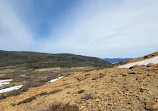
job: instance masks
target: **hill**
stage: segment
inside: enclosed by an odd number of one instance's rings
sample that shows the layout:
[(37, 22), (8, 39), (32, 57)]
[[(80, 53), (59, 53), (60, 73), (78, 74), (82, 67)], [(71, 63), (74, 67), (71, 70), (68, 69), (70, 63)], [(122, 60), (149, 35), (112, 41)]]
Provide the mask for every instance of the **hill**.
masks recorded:
[(8, 51), (2, 51), (1, 49), (0, 54), (0, 66), (1, 68), (5, 67), (10, 68), (28, 68), (35, 69), (42, 68), (59, 67), (83, 67), (87, 66), (102, 67), (110, 67), (111, 65), (112, 64), (108, 62), (95, 57), (91, 57), (78, 55), (70, 54), (50, 54), (46, 53), (30, 52), (26, 52)]
[(154, 66), (140, 66), (136, 68), (132, 69), (106, 68), (107, 69), (93, 70), (94, 71), (80, 73), (80, 72), (68, 76), (56, 81), (52, 83), (48, 83), (43, 86), (32, 88), (18, 95), (9, 97), (5, 99), (0, 102), (1, 105), (0, 110), (5, 111), (33, 111), (31, 110), (40, 111), (85, 111), (89, 110), (96, 111), (150, 111), (158, 111), (158, 86), (157, 88), (158, 80), (158, 65), (155, 64)]
[(102, 60), (105, 60), (111, 63), (115, 64), (126, 60), (130, 59), (132, 58), (105, 58)]
[[(23, 92), (19, 92), (13, 96), (8, 97), (5, 99), (0, 101), (0, 110), (5, 111), (33, 111), (31, 110), (40, 111), (85, 111), (89, 110), (94, 111), (158, 111), (158, 70), (158, 64), (149, 64), (147, 65), (139, 66), (131, 68), (119, 68), (115, 67), (111, 68), (97, 69), (89, 71), (83, 72), (76, 72), (67, 76), (64, 76), (63, 78), (51, 83), (46, 82), (45, 85), (38, 87), (28, 89)], [(156, 55), (152, 56), (152, 57), (148, 56), (150, 58), (154, 57)]]
[(154, 52), (154, 53), (146, 55), (142, 57), (135, 58), (123, 61), (117, 64), (118, 65), (122, 65), (134, 62), (141, 61), (147, 59), (149, 59), (153, 57), (158, 56), (158, 52)]
[(149, 63), (150, 66), (158, 63), (158, 56), (157, 56), (147, 59), (135, 62), (129, 63), (122, 65), (118, 66), (118, 68), (130, 68), (137, 67), (143, 65), (148, 65)]

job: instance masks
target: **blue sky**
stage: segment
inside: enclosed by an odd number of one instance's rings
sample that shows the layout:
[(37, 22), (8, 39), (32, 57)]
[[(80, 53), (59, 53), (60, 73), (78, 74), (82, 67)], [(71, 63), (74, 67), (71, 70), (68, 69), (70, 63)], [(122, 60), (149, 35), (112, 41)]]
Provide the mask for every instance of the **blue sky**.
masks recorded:
[(92, 0), (22, 0), (0, 0), (0, 49), (5, 50), (28, 51), (32, 51), (54, 53), (71, 53), (104, 58), (105, 57), (136, 57), (140, 56), (157, 51), (158, 47), (158, 0)]

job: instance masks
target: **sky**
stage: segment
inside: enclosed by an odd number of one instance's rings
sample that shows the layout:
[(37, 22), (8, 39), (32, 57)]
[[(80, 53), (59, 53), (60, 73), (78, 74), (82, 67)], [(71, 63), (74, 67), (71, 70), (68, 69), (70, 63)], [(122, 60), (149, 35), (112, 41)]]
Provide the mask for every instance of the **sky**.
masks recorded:
[(108, 58), (118, 57), (122, 58), (129, 57), (137, 57), (157, 51), (158, 51), (158, 0), (0, 0), (0, 50), (17, 51), (30, 51), (52, 53), (71, 53), (75, 54), (105, 58), (110, 57)]

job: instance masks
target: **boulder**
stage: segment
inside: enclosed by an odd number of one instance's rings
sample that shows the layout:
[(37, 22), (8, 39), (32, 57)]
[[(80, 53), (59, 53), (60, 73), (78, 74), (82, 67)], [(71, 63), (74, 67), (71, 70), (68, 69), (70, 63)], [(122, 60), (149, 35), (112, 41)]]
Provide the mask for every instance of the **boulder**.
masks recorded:
[(129, 68), (130, 69), (134, 69), (140, 67), (137, 65), (135, 65)]
[(153, 110), (153, 105), (156, 104), (152, 101), (149, 101), (145, 102), (145, 108), (148, 110)]
[(153, 63), (150, 63), (146, 66), (148, 67), (152, 67), (157, 65)]

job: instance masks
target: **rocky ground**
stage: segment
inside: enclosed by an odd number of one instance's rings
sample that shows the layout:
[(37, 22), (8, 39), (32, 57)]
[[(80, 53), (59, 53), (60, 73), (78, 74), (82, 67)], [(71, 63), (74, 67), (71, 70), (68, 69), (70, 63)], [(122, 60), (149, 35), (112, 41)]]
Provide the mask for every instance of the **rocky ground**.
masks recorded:
[[(68, 76), (77, 72), (86, 72), (92, 70), (97, 69), (99, 68), (93, 67), (74, 67), (72, 68), (49, 68), (37, 69), (31, 70), (13, 69), (6, 69), (0, 70), (0, 81), (7, 80), (13, 80), (8, 83), (8, 84), (3, 85), (2, 86), (0, 82), (0, 100), (8, 97), (14, 95), (14, 96), (26, 91), (30, 88), (33, 87), (37, 87), (41, 86), (45, 84), (49, 81), (58, 77), (64, 76), (64, 77)], [(15, 90), (1, 94), (1, 90), (12, 87), (19, 86), (19, 85), (23, 85), (23, 87), (18, 90)]]
[(15, 96), (12, 96), (0, 101), (0, 111), (71, 111), (128, 111), (147, 111), (145, 110), (154, 111), (158, 111), (158, 64), (150, 64), (146, 66), (135, 66), (128, 69), (110, 68), (103, 69), (86, 72), (77, 72), (72, 75), (70, 75), (52, 83), (48, 83), (44, 85), (39, 87), (31, 88), (27, 91)]

